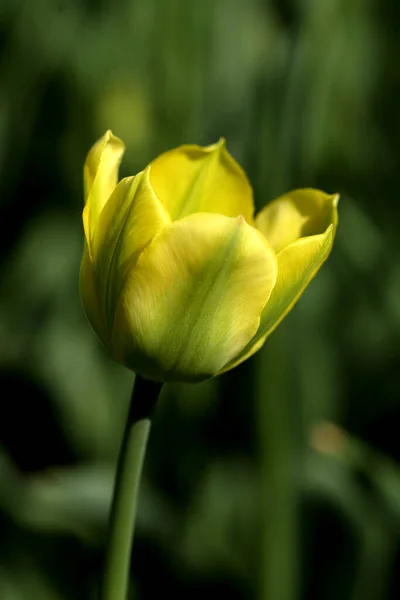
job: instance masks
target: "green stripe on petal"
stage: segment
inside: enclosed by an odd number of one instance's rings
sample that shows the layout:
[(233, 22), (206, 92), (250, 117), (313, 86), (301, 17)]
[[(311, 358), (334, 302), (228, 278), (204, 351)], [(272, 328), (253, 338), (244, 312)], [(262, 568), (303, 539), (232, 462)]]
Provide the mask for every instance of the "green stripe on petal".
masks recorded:
[(302, 237), (306, 237), (323, 233), (331, 223), (337, 224), (337, 211), (338, 195), (330, 195), (318, 190), (310, 188), (308, 189), (298, 189), (283, 195), (267, 205), (256, 217), (256, 226), (265, 236), (274, 249), (278, 253), (285, 247)]
[(257, 333), (251, 341), (235, 359), (225, 366), (224, 371), (230, 370), (248, 358), (261, 347), (264, 342), (292, 308), (327, 258), (332, 248), (336, 227), (332, 223), (323, 234), (300, 239), (283, 249), (277, 256), (278, 266), (278, 277), (274, 288), (267, 304), (262, 312), (260, 326)]
[(84, 184), (85, 206), (83, 213), (83, 218), (86, 240), (88, 244), (91, 257), (94, 258), (92, 245), (98, 221), (103, 208), (116, 186), (118, 181), (118, 173), (119, 167), (125, 148), (123, 142), (112, 134), (109, 129), (92, 147), (87, 156), (84, 167)]
[(117, 311), (113, 335), (115, 355), (118, 360), (144, 376), (157, 380), (196, 381), (212, 376), (239, 353), (254, 336), (259, 326), (261, 313), (275, 284), (277, 271), (276, 256), (264, 237), (241, 217), (235, 219), (217, 215), (199, 213), (168, 225), (140, 255), (123, 291)]
[(134, 177), (125, 178), (118, 184), (103, 210), (99, 222), (95, 240), (97, 248), (95, 266), (99, 292), (108, 328), (112, 330), (115, 311), (120, 294), (128, 274), (141, 252), (157, 233), (167, 225), (170, 221), (169, 217), (156, 195), (150, 183), (149, 177), (150, 167)]
[(232, 217), (243, 215), (247, 222), (253, 225), (253, 215), (254, 209), (252, 188), (243, 170), (226, 149), (225, 142), (222, 138), (218, 143), (205, 147), (201, 147), (197, 145), (184, 145), (175, 149), (162, 154), (151, 163), (151, 182), (157, 194), (174, 221), (197, 212), (217, 213)]

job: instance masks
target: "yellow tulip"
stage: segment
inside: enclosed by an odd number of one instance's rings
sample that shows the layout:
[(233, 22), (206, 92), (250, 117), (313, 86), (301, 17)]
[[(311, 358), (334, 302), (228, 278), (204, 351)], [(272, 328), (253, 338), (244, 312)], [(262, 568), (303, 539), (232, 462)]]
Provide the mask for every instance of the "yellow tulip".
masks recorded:
[(294, 304), (330, 253), (336, 231), (338, 195), (330, 195), (315, 189), (296, 189), (272, 201), (254, 218), (252, 189), (244, 172), (226, 149), (224, 140), (209, 146), (185, 145), (160, 155), (143, 171), (118, 183), (118, 169), (124, 150), (124, 143), (108, 131), (89, 151), (84, 168), (85, 207), (83, 213), (85, 240), (80, 279), (82, 302), (91, 325), (114, 359), (146, 378), (158, 381), (200, 381), (232, 368), (256, 352)]

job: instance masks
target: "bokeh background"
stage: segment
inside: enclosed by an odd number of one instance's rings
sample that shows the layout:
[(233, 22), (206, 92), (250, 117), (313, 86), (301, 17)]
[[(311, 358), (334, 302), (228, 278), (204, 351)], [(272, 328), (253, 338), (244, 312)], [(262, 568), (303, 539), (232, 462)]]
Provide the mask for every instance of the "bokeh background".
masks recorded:
[(400, 5), (398, 0), (201, 0), (0, 0), (0, 391), (0, 599), (5, 600), (95, 600), (102, 559), (112, 482), (133, 376), (108, 358), (85, 320), (78, 295), (78, 275), (82, 244), (82, 167), (88, 149), (109, 127), (128, 145), (121, 175), (138, 172), (157, 154), (186, 141), (209, 145), (222, 136), (252, 179), (257, 206), (296, 186), (312, 186), (341, 194), (339, 230), (333, 253), (300, 301), (257, 356), (230, 373), (199, 385), (166, 385), (156, 411), (144, 475), (132, 566), (132, 599), (152, 599), (168, 592), (173, 597), (199, 599), (211, 594), (236, 600), (393, 600), (400, 596), (400, 266), (399, 209), (400, 157)]

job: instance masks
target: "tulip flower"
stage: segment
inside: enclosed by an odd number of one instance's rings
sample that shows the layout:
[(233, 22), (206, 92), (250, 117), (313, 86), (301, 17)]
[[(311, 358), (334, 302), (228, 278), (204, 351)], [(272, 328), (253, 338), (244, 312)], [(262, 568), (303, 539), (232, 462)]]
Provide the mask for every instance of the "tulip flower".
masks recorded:
[(86, 313), (93, 328), (114, 359), (144, 377), (158, 382), (203, 380), (233, 368), (256, 352), (296, 302), (330, 253), (336, 232), (338, 195), (331, 195), (315, 189), (297, 189), (269, 202), (255, 218), (252, 188), (243, 170), (226, 149), (224, 139), (210, 146), (184, 145), (160, 155), (138, 174), (118, 181), (118, 172), (124, 149), (123, 142), (109, 131), (89, 150), (84, 169), (85, 206), (83, 213), (85, 244), (80, 275), (81, 295)]
[(124, 149), (124, 143), (109, 131), (88, 152), (84, 168), (85, 206), (83, 212), (85, 242), (80, 275), (81, 296), (86, 313), (93, 328), (113, 358), (137, 373), (115, 479), (103, 576), (100, 588), (100, 600), (127, 600), (129, 585), (130, 559), (140, 480), (153, 410), (164, 381), (200, 381), (233, 368), (256, 352), (295, 303), (330, 253), (336, 232), (338, 196), (311, 189), (294, 190), (272, 201), (255, 218), (251, 186), (244, 172), (226, 149), (224, 140), (209, 146), (184, 145), (160, 155), (138, 174), (118, 181), (118, 172)]

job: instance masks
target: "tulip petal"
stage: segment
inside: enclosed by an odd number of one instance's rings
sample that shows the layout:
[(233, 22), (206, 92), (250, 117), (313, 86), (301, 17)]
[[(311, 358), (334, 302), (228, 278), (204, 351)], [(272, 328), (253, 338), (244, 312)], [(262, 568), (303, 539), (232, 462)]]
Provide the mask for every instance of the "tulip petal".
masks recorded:
[(109, 334), (105, 326), (105, 322), (99, 302), (99, 298), (96, 283), (95, 270), (89, 255), (87, 243), (85, 245), (80, 270), (80, 294), (86, 315), (92, 327), (104, 345), (107, 345)]
[(331, 223), (337, 224), (337, 210), (338, 195), (329, 195), (321, 191), (309, 188), (311, 189), (298, 189), (281, 196), (266, 206), (256, 217), (256, 226), (265, 236), (274, 249), (278, 253), (285, 247), (302, 237), (310, 236), (323, 233)]
[(150, 166), (146, 170), (133, 177), (129, 177), (120, 181), (104, 208), (100, 217), (95, 239), (96, 245), (96, 274), (99, 292), (102, 299), (108, 327), (112, 329), (116, 306), (127, 275), (143, 249), (161, 229), (170, 223), (170, 218), (154, 192), (149, 179)]
[(246, 347), (235, 359), (231, 361), (219, 371), (218, 375), (222, 374), (234, 368), (243, 362), (247, 361), (254, 354), (262, 347), (267, 337), (266, 334), (254, 344), (252, 339), (251, 341)]
[(268, 337), (293, 307), (307, 286), (316, 274), (329, 255), (333, 244), (336, 227), (332, 223), (323, 234), (300, 239), (286, 247), (278, 255), (278, 275), (276, 283), (269, 300), (262, 313), (260, 325), (257, 333), (251, 341), (236, 358), (224, 367), (221, 372), (228, 371), (248, 358), (260, 348)]
[(93, 239), (98, 221), (102, 210), (117, 184), (118, 180), (118, 170), (125, 148), (124, 143), (109, 130), (92, 147), (87, 156), (84, 167), (84, 183), (85, 205), (83, 213), (83, 218), (86, 240), (88, 244), (90, 254), (93, 258), (92, 245)]
[(241, 217), (234, 219), (220, 215), (196, 214), (175, 222), (163, 229), (141, 253), (123, 291), (115, 319), (113, 341), (115, 358), (136, 372), (155, 380), (196, 381), (212, 376), (239, 353), (254, 335), (259, 327), (260, 315), (274, 287), (277, 273), (276, 256), (263, 236)]
[(184, 145), (175, 149), (162, 154), (151, 163), (151, 182), (158, 196), (163, 203), (173, 220), (180, 219), (193, 213), (200, 212), (217, 213), (232, 217), (243, 216), (249, 224), (253, 224), (253, 214), (254, 210), (252, 188), (243, 170), (226, 149), (224, 140), (222, 138), (218, 143), (205, 147), (201, 147), (197, 145)]
[(300, 239), (283, 249), (278, 255), (278, 275), (277, 282), (269, 301), (262, 314), (260, 328), (257, 337), (270, 334), (294, 305), (310, 282), (328, 257), (332, 248), (336, 228), (332, 223), (323, 234)]

